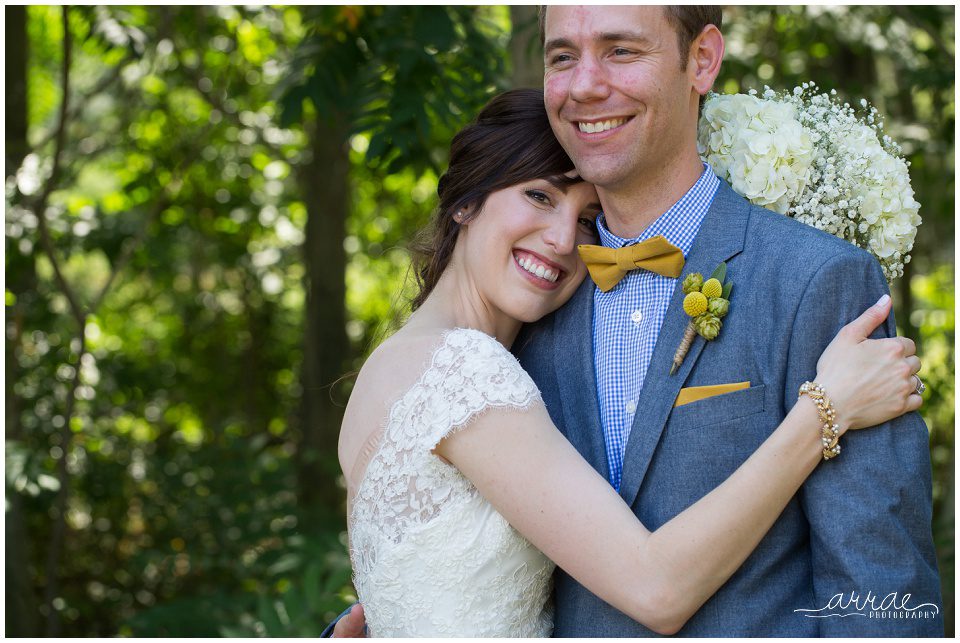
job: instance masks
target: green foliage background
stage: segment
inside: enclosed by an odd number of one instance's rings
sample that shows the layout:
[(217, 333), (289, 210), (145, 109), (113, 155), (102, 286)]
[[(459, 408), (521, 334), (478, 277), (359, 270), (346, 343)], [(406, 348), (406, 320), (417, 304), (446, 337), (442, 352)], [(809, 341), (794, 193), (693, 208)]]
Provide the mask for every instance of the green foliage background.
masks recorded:
[[(451, 135), (496, 91), (521, 82), (521, 70), (539, 65), (532, 12), (502, 7), (74, 7), (33, 6), (7, 9), (7, 55), (27, 52), (22, 72), (7, 66), (6, 215), (6, 631), (7, 635), (134, 636), (316, 636), (331, 617), (353, 600), (335, 449), (336, 421), (316, 428), (303, 418), (311, 403), (330, 404), (333, 419), (349, 393), (350, 380), (312, 379), (303, 364), (308, 324), (339, 324), (344, 341), (319, 346), (335, 374), (352, 371), (402, 312), (407, 259), (403, 241), (428, 220)], [(924, 220), (906, 277), (894, 286), (900, 332), (918, 340), (928, 389), (923, 413), (931, 430), (935, 515), (948, 633), (953, 633), (954, 565), (954, 11), (952, 7), (740, 7), (725, 11), (727, 52), (717, 90), (728, 92), (813, 81), (852, 100), (865, 96), (888, 116), (887, 131), (904, 146)], [(310, 287), (319, 274), (345, 286), (342, 297), (310, 309)], [(344, 166), (342, 200), (310, 194), (318, 179), (337, 180), (337, 164)], [(341, 220), (343, 235), (310, 236), (310, 221)], [(70, 35), (68, 108), (61, 114), (65, 40)]]

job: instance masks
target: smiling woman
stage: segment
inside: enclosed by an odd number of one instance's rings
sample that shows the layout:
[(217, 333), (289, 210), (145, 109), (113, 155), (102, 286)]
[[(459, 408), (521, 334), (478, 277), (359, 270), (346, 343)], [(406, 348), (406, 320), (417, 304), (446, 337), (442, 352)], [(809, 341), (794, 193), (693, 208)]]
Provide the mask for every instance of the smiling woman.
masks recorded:
[[(432, 223), (417, 236), (411, 245), (419, 291), (412, 303), (414, 311), (427, 299), (449, 262), (461, 227), (471, 221), (484, 207), (487, 198), (495, 191), (538, 178), (548, 183), (539, 196), (528, 195), (528, 199), (539, 199), (546, 208), (550, 200), (544, 192), (554, 190), (565, 192), (565, 185), (576, 183), (573, 163), (554, 137), (543, 109), (543, 94), (537, 90), (523, 89), (505, 93), (493, 99), (473, 123), (459, 132), (451, 143), (449, 167), (438, 183), (439, 205)], [(599, 210), (599, 204), (593, 204), (593, 217)]]

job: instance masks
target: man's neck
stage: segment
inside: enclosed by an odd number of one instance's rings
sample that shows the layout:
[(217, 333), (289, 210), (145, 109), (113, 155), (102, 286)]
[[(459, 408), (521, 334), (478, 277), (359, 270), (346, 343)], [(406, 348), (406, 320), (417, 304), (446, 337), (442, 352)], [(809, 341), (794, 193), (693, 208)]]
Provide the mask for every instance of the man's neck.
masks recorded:
[(698, 156), (693, 157), (673, 166), (660, 168), (658, 172), (640, 172), (629, 184), (597, 188), (607, 228), (618, 237), (628, 239), (637, 237), (648, 227), (683, 197), (694, 185), (703, 173), (703, 166)]

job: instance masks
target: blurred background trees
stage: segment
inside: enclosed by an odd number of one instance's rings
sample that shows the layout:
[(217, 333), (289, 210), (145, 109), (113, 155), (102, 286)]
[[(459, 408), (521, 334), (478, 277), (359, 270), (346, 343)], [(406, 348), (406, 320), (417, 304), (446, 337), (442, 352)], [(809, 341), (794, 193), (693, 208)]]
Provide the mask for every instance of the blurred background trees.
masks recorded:
[[(311, 636), (352, 599), (336, 449), (340, 416), (351, 386), (350, 373), (403, 313), (407, 257), (403, 242), (429, 218), (449, 139), (494, 92), (508, 87), (538, 85), (542, 71), (534, 7), (6, 7), (5, 255), (6, 259), (6, 635)], [(740, 7), (725, 11), (727, 53), (717, 90), (728, 92), (813, 81), (852, 100), (865, 96), (888, 116), (886, 130), (904, 146), (924, 220), (906, 277), (893, 286), (900, 332), (918, 340), (928, 389), (925, 408), (935, 469), (935, 527), (949, 630), (953, 633), (954, 561), (954, 11), (952, 7)]]

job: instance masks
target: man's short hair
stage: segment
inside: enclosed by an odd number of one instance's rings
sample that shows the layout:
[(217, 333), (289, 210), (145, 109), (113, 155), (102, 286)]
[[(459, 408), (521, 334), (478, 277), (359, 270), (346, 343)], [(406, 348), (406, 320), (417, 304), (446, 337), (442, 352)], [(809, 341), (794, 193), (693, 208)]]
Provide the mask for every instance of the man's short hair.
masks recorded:
[[(722, 10), (720, 5), (669, 5), (663, 7), (666, 18), (677, 34), (677, 39), (682, 71), (686, 70), (688, 55), (691, 44), (707, 25), (714, 24), (718, 29), (722, 29)], [(546, 5), (538, 5), (539, 28), (541, 47), (545, 44), (545, 31)]]
[(722, 28), (722, 11), (720, 5), (670, 5), (663, 7), (667, 20), (676, 31), (682, 71), (686, 70), (689, 51), (693, 41), (697, 38), (704, 28), (711, 24), (716, 26), (718, 30)]

